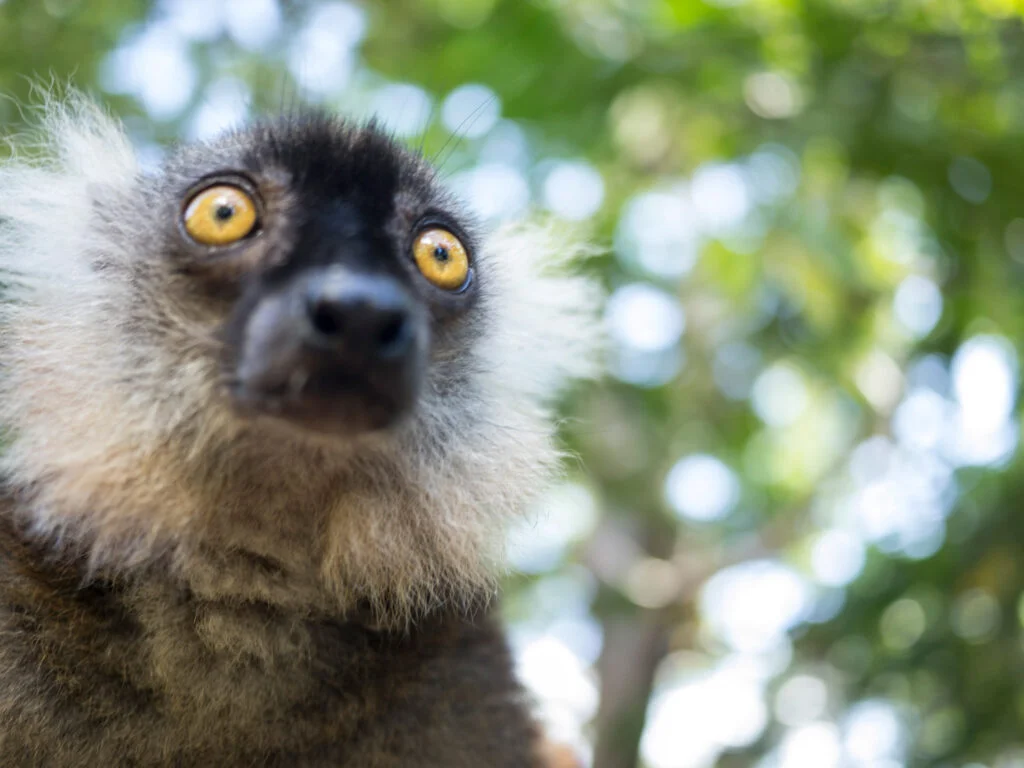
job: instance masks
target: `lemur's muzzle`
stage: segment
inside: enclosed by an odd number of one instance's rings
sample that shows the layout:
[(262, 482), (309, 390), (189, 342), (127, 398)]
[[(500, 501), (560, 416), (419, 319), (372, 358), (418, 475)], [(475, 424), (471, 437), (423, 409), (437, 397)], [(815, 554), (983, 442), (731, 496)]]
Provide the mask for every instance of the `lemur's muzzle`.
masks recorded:
[(278, 290), (265, 295), (249, 315), (232, 381), (232, 395), (241, 409), (283, 418), (315, 431), (348, 434), (386, 428), (410, 410), (416, 398), (425, 362), (428, 326), (423, 310), (398, 281), (388, 275), (354, 272), (338, 264), (301, 272)]

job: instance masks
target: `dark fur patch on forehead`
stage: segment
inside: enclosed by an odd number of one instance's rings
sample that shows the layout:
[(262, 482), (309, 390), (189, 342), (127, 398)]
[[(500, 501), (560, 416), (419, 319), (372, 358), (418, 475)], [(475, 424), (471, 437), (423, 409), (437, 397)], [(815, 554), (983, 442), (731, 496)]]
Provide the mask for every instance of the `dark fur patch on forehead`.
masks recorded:
[(245, 165), (254, 170), (264, 169), (270, 164), (278, 166), (291, 175), (293, 188), (315, 200), (341, 202), (378, 221), (387, 220), (394, 212), (396, 198), (400, 192), (409, 191), (428, 197), (433, 192), (428, 168), (422, 161), (387, 135), (376, 124), (358, 125), (321, 112), (308, 111), (260, 122), (251, 129), (251, 146), (243, 158)]

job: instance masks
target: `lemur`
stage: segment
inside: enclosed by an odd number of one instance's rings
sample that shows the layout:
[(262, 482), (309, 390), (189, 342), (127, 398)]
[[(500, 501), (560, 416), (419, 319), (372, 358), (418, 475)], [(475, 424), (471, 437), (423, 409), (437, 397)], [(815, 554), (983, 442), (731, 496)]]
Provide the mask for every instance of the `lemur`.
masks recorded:
[(258, 120), (211, 141), (178, 146), (155, 170), (143, 167), (119, 123), (85, 97), (72, 95), (45, 106), (37, 135), (0, 163), (0, 617), (0, 766), (263, 766), (538, 768), (544, 745), (491, 605), (504, 557), (504, 532), (560, 469), (551, 400), (566, 383), (595, 372), (597, 287), (571, 270), (572, 251), (547, 227), (507, 224), (486, 235), (426, 160), (376, 127), (309, 110)]

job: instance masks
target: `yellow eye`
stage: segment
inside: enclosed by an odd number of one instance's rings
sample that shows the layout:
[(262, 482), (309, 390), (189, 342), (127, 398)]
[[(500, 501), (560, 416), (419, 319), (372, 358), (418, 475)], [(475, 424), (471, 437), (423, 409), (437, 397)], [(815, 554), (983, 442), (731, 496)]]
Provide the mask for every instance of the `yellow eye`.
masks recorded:
[(469, 261), (465, 247), (455, 235), (444, 229), (434, 228), (423, 231), (416, 239), (413, 246), (413, 257), (419, 269), (428, 280), (438, 287), (447, 290), (457, 290), (465, 285), (469, 275)]
[(219, 246), (227, 245), (238, 241), (250, 234), (256, 226), (257, 214), (255, 202), (249, 194), (239, 187), (223, 184), (210, 187), (196, 194), (187, 205), (183, 217), (184, 227), (189, 236), (202, 245)]

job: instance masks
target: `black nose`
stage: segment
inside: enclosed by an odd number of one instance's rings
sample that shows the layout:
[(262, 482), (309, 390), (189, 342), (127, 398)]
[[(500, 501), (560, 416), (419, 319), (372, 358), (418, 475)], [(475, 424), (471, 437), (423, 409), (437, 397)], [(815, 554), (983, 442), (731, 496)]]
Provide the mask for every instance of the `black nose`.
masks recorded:
[(333, 348), (350, 355), (371, 359), (396, 358), (407, 352), (412, 345), (413, 331), (410, 302), (407, 294), (395, 280), (382, 276), (370, 276), (347, 273), (328, 273), (309, 281), (305, 295), (308, 341), (316, 346)]

